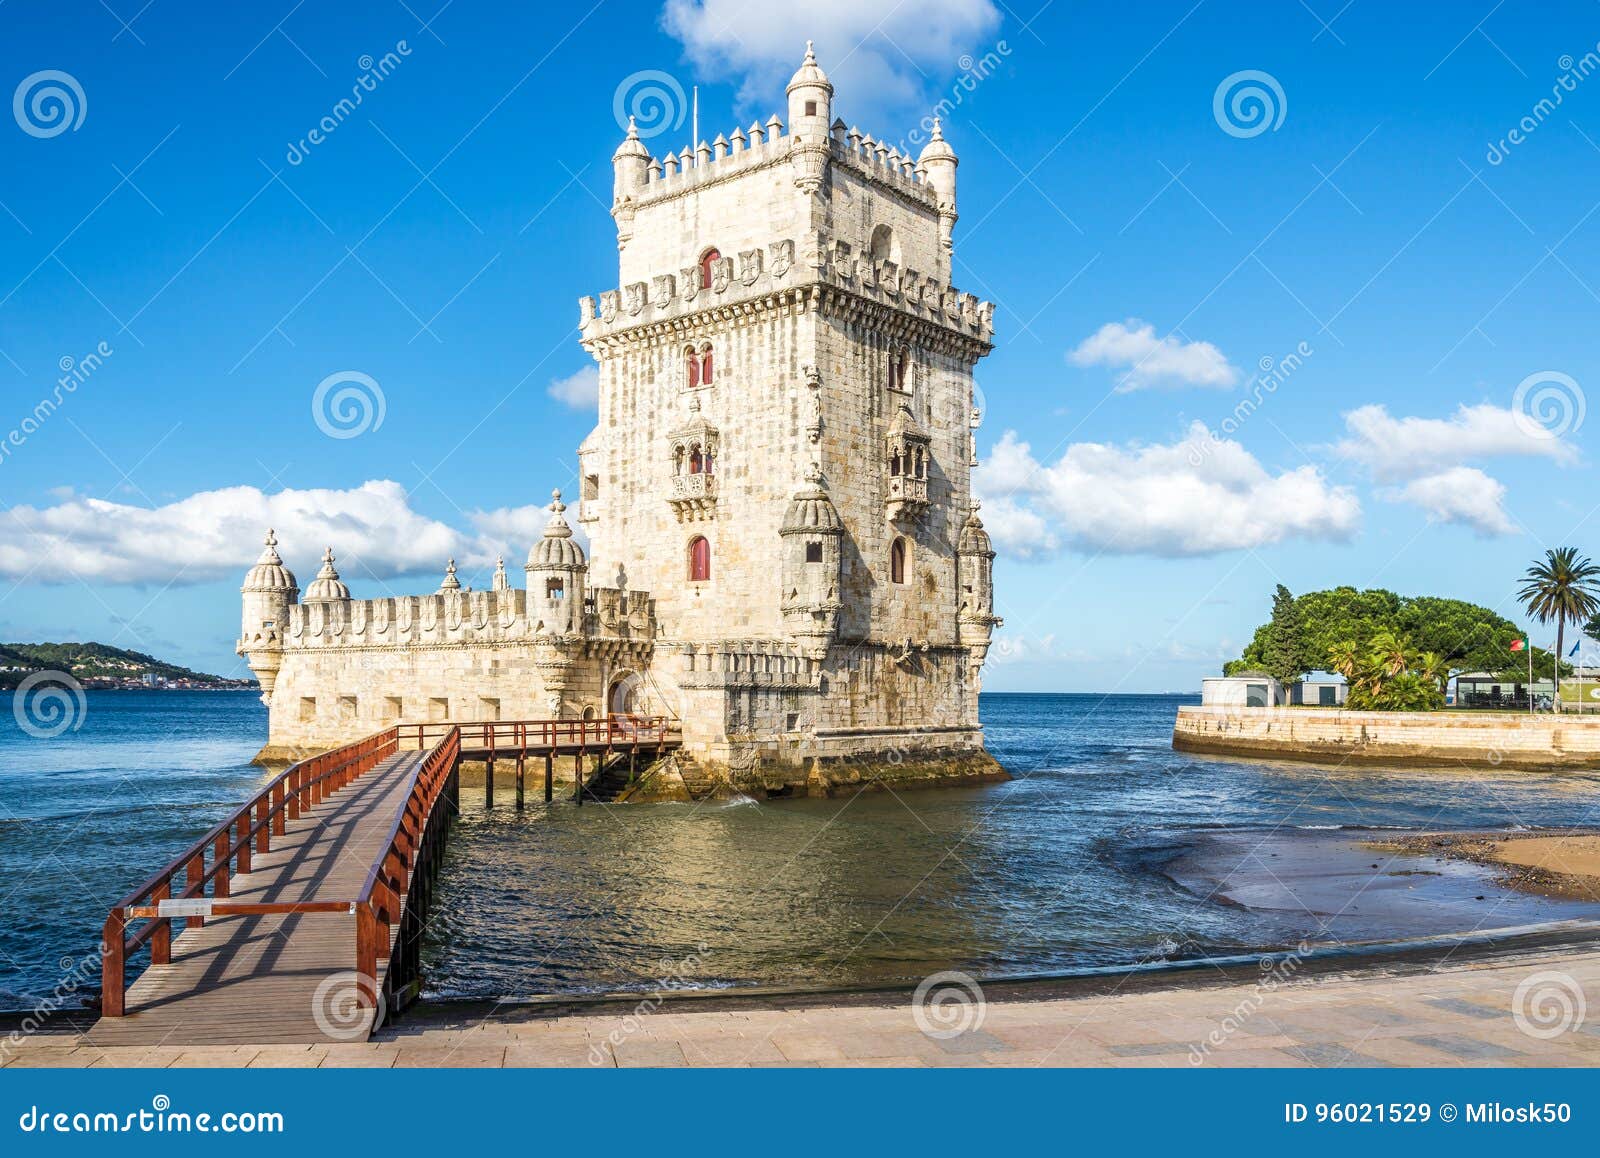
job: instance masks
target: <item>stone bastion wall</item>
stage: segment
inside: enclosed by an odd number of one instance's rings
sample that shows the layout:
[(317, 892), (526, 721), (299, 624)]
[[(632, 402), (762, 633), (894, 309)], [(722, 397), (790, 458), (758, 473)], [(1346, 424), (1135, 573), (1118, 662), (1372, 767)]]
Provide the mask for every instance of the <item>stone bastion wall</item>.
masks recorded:
[(1508, 766), (1533, 769), (1600, 768), (1600, 714), (1586, 716), (1449, 710), (1417, 713), (1356, 711), (1294, 707), (1181, 706), (1174, 725), (1173, 746), (1177, 751), (1336, 763), (1363, 762), (1491, 768)]

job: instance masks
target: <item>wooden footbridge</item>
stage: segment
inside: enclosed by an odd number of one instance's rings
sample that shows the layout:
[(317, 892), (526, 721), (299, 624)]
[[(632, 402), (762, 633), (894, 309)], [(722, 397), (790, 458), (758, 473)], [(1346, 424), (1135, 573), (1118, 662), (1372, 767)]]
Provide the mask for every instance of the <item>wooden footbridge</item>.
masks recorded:
[[(497, 764), (514, 769), (517, 807), (523, 806), (529, 764), (542, 776), (543, 797), (552, 801), (556, 761), (574, 760), (574, 802), (581, 805), (594, 768), (624, 757), (631, 769), (678, 746), (680, 739), (663, 718), (616, 717), (603, 720), (404, 724), (293, 765), (110, 910), (104, 929), (101, 1014), (88, 1039), (102, 1045), (215, 1044), (362, 1040), (413, 997), (418, 986), (422, 933), (452, 814), (459, 810), (459, 770), (463, 759), (485, 762), (487, 806), (492, 807)], [(128, 972), (147, 956), (148, 968), (129, 986)]]

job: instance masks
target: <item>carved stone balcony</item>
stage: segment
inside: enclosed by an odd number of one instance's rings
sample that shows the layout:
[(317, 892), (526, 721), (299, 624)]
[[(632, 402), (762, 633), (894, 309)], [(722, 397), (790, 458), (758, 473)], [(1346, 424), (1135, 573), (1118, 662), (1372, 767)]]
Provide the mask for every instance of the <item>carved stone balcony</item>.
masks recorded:
[(710, 521), (716, 518), (716, 475), (708, 473), (689, 473), (674, 476), (668, 500), (680, 522)]
[(903, 517), (915, 517), (929, 506), (929, 492), (927, 479), (893, 474), (889, 479), (889, 486), (885, 509), (892, 520)]

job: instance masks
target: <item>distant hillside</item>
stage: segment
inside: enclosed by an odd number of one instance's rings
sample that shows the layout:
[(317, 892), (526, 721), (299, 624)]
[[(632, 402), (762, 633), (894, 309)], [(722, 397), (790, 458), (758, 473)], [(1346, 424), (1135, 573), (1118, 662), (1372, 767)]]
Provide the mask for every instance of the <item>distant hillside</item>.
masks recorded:
[(254, 680), (230, 679), (199, 672), (161, 661), (149, 655), (94, 642), (70, 642), (66, 643), (0, 643), (0, 688), (14, 688), (33, 671), (65, 671), (86, 686), (117, 687), (148, 686), (186, 688), (232, 688), (254, 686)]

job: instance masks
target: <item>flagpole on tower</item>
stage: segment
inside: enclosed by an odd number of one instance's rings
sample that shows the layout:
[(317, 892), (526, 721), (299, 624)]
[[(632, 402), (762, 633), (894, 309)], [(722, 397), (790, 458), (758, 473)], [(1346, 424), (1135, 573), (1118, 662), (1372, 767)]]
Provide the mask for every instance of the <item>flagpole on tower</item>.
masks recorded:
[(699, 133), (698, 128), (698, 86), (694, 86), (692, 92), (692, 138), (690, 146), (691, 152), (698, 158)]

